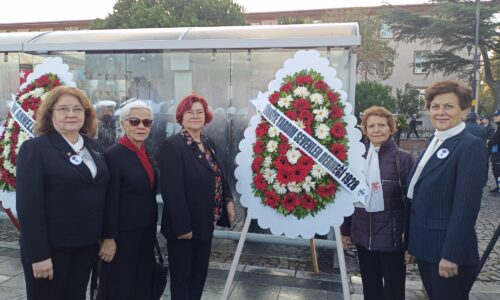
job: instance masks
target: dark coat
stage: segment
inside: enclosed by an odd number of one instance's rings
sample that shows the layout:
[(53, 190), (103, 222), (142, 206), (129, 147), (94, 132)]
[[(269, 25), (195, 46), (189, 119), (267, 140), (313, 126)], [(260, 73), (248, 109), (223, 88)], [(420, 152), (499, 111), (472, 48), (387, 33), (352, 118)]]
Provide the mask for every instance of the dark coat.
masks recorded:
[[(367, 249), (377, 251), (390, 252), (402, 250), (402, 234), (404, 231), (404, 222), (405, 216), (404, 209), (405, 205), (402, 196), (402, 189), (399, 182), (405, 183), (408, 177), (411, 168), (413, 164), (413, 157), (407, 152), (396, 147), (394, 140), (391, 138), (383, 144), (382, 144), (379, 151), (379, 165), (383, 189), (384, 203), (384, 211), (376, 212), (368, 212), (363, 208), (356, 208), (352, 216), (345, 219), (344, 223), (341, 227), (341, 233), (345, 236), (350, 236), (353, 242)], [(396, 162), (396, 157), (398, 150), (399, 152), (401, 179), (399, 177)]]
[[(481, 203), (482, 191), (487, 179), (487, 153), (485, 144), (480, 140), (465, 130), (459, 134), (445, 140), (432, 156), (424, 167), (414, 188), (410, 219), (409, 244), (409, 252), (420, 260), (437, 263), (443, 258), (462, 266), (472, 266), (477, 264), (479, 257), (475, 225)], [(439, 159), (437, 155), (441, 149), (447, 149), (450, 153), (445, 157)], [(410, 174), (409, 183), (415, 171), (416, 163)]]
[(16, 202), (18, 215), (21, 227), (21, 249), (28, 263), (38, 262), (50, 258), (52, 248), (69, 247), (74, 247), (97, 244), (101, 237), (104, 211), (106, 187), (109, 175), (104, 156), (96, 142), (90, 138), (84, 137), (84, 143), (92, 156), (97, 168), (96, 178), (92, 178), (91, 172), (84, 163), (76, 165), (70, 162), (70, 157), (76, 154), (71, 147), (58, 132), (54, 131), (45, 135), (31, 139), (23, 143), (19, 151), (17, 162), (17, 187)]
[(157, 173), (154, 169), (155, 177), (154, 186), (151, 187), (150, 181), (145, 169), (136, 154), (119, 143), (113, 145), (105, 151), (105, 158), (110, 171), (110, 179), (107, 192), (103, 238), (116, 238), (119, 231), (138, 229), (149, 227), (156, 223), (157, 219), (157, 205), (156, 201), (157, 179)]
[(465, 129), (473, 135), (482, 140), (483, 140), (485, 144), (487, 140), (487, 131), (485, 127), (481, 125), (473, 123), (466, 123), (466, 127)]
[[(187, 145), (184, 136), (176, 134), (163, 142), (160, 154), (160, 187), (164, 205), (161, 226), (161, 232), (170, 240), (192, 231), (194, 239), (206, 241), (211, 239), (214, 228), (214, 218), (213, 213), (215, 202), (215, 173), (196, 144)], [(224, 200), (233, 198), (225, 177), (223, 180)], [(215, 147), (212, 141), (208, 139), (208, 142), (215, 152)], [(219, 163), (221, 170), (223, 166)]]

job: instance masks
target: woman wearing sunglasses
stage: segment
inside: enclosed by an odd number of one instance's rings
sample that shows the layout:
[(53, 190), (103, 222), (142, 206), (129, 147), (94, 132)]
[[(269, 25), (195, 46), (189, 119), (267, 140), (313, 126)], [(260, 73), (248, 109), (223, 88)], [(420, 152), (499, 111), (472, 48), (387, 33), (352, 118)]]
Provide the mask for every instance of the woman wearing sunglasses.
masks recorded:
[(162, 145), (160, 155), (161, 191), (164, 204), (162, 217), (161, 232), (166, 236), (171, 281), (170, 286), (172, 300), (186, 299), (200, 299), (203, 291), (208, 269), (212, 237), (215, 225), (229, 227), (235, 216), (232, 194), (222, 171), (223, 167), (216, 158), (215, 146), (212, 140), (202, 134), (203, 127), (212, 120), (212, 114), (208, 110), (207, 101), (202, 97), (194, 94), (184, 98), (176, 108), (176, 120), (183, 127), (179, 133), (167, 139)]
[(157, 207), (156, 201), (157, 175), (148, 156), (144, 146), (144, 141), (148, 138), (153, 120), (153, 115), (150, 107), (139, 101), (128, 104), (121, 109), (120, 122), (124, 135), (104, 153), (110, 172), (110, 180), (108, 186), (105, 214), (103, 239), (99, 255), (103, 261), (110, 262), (107, 292), (107, 299), (151, 299), (153, 266), (154, 260), (154, 246), (156, 235)]

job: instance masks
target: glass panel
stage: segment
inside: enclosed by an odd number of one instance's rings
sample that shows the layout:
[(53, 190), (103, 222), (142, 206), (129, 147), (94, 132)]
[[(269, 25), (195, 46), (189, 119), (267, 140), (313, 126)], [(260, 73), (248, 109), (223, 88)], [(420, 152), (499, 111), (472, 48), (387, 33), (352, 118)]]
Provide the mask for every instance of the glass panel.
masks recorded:
[(12, 99), (12, 94), (17, 94), (20, 84), (20, 55), (16, 53), (11, 53), (7, 54), (0, 54), (0, 111), (0, 125), (5, 121), (6, 115), (9, 109), (8, 104)]

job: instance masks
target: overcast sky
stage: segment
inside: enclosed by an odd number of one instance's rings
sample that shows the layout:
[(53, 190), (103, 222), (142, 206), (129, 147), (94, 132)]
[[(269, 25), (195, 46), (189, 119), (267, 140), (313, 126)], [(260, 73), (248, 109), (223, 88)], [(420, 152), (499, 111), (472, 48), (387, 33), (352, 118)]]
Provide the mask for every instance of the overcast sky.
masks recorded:
[[(49, 21), (78, 20), (82, 20), (100, 18), (105, 18), (108, 14), (112, 12), (112, 8), (116, 0), (2, 0), (0, 3), (0, 23), (13, 23), (26, 22)], [(353, 0), (349, 1), (343, 0), (233, 0), (244, 7), (246, 12), (276, 11), (329, 8), (348, 7), (378, 6), (387, 3), (397, 5), (406, 4), (425, 3), (429, 0)]]

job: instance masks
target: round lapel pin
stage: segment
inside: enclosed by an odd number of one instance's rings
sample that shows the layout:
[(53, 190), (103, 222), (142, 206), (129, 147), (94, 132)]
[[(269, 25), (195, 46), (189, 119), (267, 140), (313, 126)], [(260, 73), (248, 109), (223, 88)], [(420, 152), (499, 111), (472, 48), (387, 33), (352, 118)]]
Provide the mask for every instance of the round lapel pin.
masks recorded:
[(437, 152), (437, 156), (439, 159), (443, 159), (447, 157), (449, 154), (449, 150), (445, 148), (442, 149), (441, 149)]
[(78, 155), (72, 155), (70, 158), (70, 162), (75, 165), (80, 165), (82, 162), (82, 158)]

